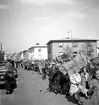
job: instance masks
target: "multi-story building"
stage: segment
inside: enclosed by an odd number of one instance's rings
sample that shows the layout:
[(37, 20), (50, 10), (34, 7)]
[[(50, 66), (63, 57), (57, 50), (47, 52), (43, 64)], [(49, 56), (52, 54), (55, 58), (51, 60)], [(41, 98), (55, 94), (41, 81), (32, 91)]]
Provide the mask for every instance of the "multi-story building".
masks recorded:
[(47, 52), (47, 46), (45, 45), (38, 45), (34, 46), (30, 48), (29, 49), (29, 59), (32, 60), (37, 60), (38, 59), (39, 60), (44, 59), (48, 59)]
[(51, 40), (47, 43), (48, 49), (48, 59), (55, 59), (55, 58), (60, 56), (61, 55), (66, 51), (70, 50), (71, 49), (74, 56), (79, 52), (82, 51), (86, 51), (87, 53), (88, 54), (92, 56), (90, 57), (96, 57), (97, 55), (97, 40), (91, 39), (84, 39), (70, 38), (65, 38), (63, 39), (55, 40)]
[(29, 51), (28, 50), (24, 50), (23, 53), (23, 60), (29, 60)]

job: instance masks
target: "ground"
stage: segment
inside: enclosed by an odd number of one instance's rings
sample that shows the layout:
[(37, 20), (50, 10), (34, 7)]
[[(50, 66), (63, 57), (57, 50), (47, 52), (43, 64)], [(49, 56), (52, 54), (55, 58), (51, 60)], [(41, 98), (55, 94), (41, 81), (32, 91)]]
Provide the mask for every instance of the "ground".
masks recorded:
[(37, 73), (30, 71), (25, 71), (24, 69), (20, 68), (19, 67), (18, 72), (19, 76), (17, 80), (17, 84), (18, 84), (17, 88), (15, 89), (13, 94), (9, 95), (6, 95), (5, 91), (4, 89), (0, 89), (0, 104), (3, 105), (78, 105), (76, 104), (75, 104), (66, 99), (64, 95), (60, 95), (60, 94), (57, 95), (53, 93), (47, 91), (48, 85), (48, 79), (44, 80), (42, 80), (41, 75), (40, 75)]

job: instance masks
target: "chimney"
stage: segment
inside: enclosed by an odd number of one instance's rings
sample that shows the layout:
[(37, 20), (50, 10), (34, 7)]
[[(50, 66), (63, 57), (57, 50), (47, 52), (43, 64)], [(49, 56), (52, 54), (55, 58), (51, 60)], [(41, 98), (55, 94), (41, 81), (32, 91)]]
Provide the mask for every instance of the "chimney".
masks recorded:
[(66, 37), (66, 39), (70, 39), (70, 37)]
[(39, 45), (39, 43), (36, 43), (36, 45)]

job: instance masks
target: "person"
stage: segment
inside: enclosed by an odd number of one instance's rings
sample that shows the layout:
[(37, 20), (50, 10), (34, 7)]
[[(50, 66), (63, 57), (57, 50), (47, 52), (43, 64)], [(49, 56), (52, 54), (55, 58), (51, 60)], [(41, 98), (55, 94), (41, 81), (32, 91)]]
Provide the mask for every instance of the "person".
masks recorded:
[(9, 94), (13, 92), (13, 87), (11, 87), (12, 83), (14, 83), (15, 85), (16, 82), (13, 70), (13, 67), (11, 63), (10, 64), (10, 60), (7, 60), (7, 62), (5, 66), (6, 71), (5, 76), (5, 82), (6, 80), (5, 84), (6, 94)]
[(80, 105), (84, 102), (81, 101), (80, 95), (81, 91), (84, 95), (85, 93), (85, 96), (87, 96), (87, 92), (88, 90), (83, 87), (82, 84), (82, 80), (81, 76), (79, 72), (77, 74), (74, 70), (74, 74), (71, 74), (70, 76), (70, 80), (71, 84), (69, 94), (70, 92), (70, 95), (75, 97), (78, 101), (78, 104)]
[(76, 74), (71, 74), (70, 76), (70, 80), (71, 84), (69, 94), (70, 92), (71, 97), (72, 96), (79, 90), (78, 86), (81, 82), (81, 77), (79, 73), (74, 73)]
[(7, 59), (7, 64), (6, 62), (5, 67), (6, 71), (11, 70), (13, 70), (13, 67), (11, 63), (10, 64), (11, 60), (9, 59)]
[(51, 64), (51, 66), (49, 70), (49, 89), (48, 87), (49, 91), (52, 91), (53, 79), (54, 75), (56, 71), (55, 64), (53, 61)]
[(93, 79), (92, 82), (92, 87), (95, 86), (96, 88), (88, 104), (91, 105), (99, 105), (99, 70), (97, 70), (96, 73), (96, 79)]
[(82, 88), (81, 88), (83, 93), (84, 93), (86, 98), (88, 98), (87, 93), (87, 92), (89, 88), (88, 79), (89, 81), (89, 74), (86, 69), (84, 66), (83, 71), (81, 74), (81, 84)]

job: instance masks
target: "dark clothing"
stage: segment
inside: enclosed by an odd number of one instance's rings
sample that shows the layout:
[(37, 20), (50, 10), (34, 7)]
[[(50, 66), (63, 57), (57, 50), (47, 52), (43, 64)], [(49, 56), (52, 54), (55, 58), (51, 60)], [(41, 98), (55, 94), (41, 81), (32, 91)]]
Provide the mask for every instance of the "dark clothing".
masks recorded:
[(5, 79), (6, 83), (5, 81), (5, 87), (6, 91), (11, 91), (9, 92), (13, 91), (14, 87), (13, 83), (14, 84), (16, 84), (16, 81), (14, 76), (14, 72), (12, 71), (7, 71), (5, 75)]
[(14, 74), (14, 72), (12, 71), (7, 71), (5, 75), (5, 80), (9, 81), (13, 81), (15, 79)]

